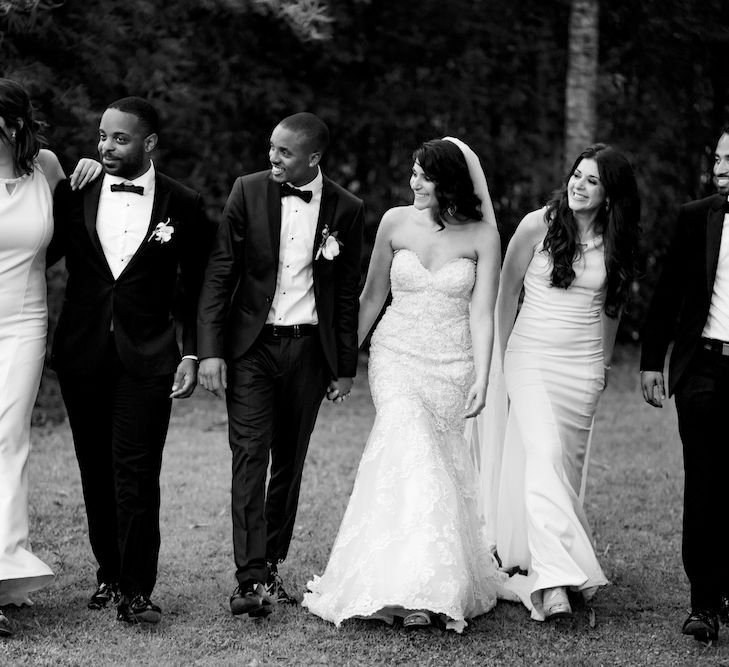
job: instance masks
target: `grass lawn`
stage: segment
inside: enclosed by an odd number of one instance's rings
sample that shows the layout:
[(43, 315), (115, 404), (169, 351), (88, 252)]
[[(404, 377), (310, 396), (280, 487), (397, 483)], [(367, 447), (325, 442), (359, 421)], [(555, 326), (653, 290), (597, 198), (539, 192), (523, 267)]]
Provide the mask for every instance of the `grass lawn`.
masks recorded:
[[(688, 605), (688, 587), (680, 562), (682, 463), (672, 400), (662, 412), (645, 406), (639, 394), (635, 350), (622, 350), (599, 409), (586, 503), (603, 569), (611, 583), (595, 598), (596, 626), (592, 628), (584, 611), (569, 626), (532, 622), (525, 607), (501, 602), (493, 611), (471, 622), (462, 636), (433, 630), (410, 633), (375, 622), (350, 621), (338, 629), (300, 608), (279, 608), (268, 620), (233, 619), (226, 603), (234, 586), (229, 504), (230, 466), (224, 405), (199, 389), (192, 399), (175, 404), (165, 455), (162, 478), (162, 544), (158, 583), (154, 597), (166, 613), (157, 629), (130, 627), (116, 621), (112, 610), (89, 612), (85, 603), (95, 584), (95, 564), (88, 544), (79, 477), (67, 424), (36, 427), (31, 465), (32, 538), (35, 552), (57, 572), (56, 584), (35, 594), (33, 608), (7, 611), (15, 627), (14, 637), (0, 641), (0, 665), (288, 665), (660, 665), (729, 664), (729, 630), (724, 630), (717, 645), (707, 647), (679, 633)], [(299, 597), (310, 575), (322, 572), (353, 482), (359, 457), (374, 418), (363, 367), (349, 403), (323, 405), (308, 457), (293, 545), (281, 573)]]

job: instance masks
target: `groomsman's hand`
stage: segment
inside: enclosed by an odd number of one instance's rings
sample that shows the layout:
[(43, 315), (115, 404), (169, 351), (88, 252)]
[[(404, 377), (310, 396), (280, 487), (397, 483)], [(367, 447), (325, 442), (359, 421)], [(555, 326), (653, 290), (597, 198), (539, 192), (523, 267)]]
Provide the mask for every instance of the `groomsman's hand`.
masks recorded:
[(198, 373), (200, 385), (215, 395), (219, 398), (224, 398), (227, 385), (227, 367), (224, 359), (220, 358), (211, 357), (203, 359), (200, 363)]
[(182, 359), (177, 368), (173, 382), (170, 398), (187, 398), (192, 394), (196, 385), (197, 375), (197, 360), (190, 358)]
[(327, 390), (326, 398), (336, 403), (341, 403), (349, 397), (353, 383), (353, 378), (340, 378), (331, 381)]
[(662, 401), (665, 400), (665, 390), (663, 373), (659, 371), (641, 371), (641, 386), (644, 399), (651, 405), (661, 409), (663, 405)]

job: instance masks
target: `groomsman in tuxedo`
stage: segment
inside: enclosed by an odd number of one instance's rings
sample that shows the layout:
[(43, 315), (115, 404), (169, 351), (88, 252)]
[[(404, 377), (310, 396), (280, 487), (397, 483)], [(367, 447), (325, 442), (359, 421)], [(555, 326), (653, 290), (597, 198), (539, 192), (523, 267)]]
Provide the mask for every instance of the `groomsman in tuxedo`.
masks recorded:
[[(201, 385), (227, 401), (232, 467), (232, 507), (234, 555), (238, 585), (230, 599), (231, 613), (268, 616), (274, 602), (295, 603), (284, 588), (276, 567), (286, 558), (292, 535), (305, 456), (320, 405), (325, 395), (339, 403), (349, 395), (357, 365), (357, 329), (360, 258), (363, 230), (363, 205), (360, 200), (322, 174), (319, 164), (329, 140), (328, 128), (316, 115), (300, 112), (281, 121), (270, 136), (269, 169), (238, 178), (226, 203), (222, 222), (209, 261), (200, 300), (198, 327)], [(270, 455), (270, 483), (265, 486)]]
[[(97, 587), (87, 605), (95, 610), (117, 602), (117, 618), (127, 622), (159, 622), (162, 611), (150, 598), (156, 579), (159, 548), (160, 469), (173, 398), (186, 398), (194, 391), (197, 375), (196, 340), (196, 308), (209, 247), (214, 233), (206, 217), (200, 195), (156, 170), (150, 157), (158, 142), (159, 122), (155, 108), (142, 98), (128, 97), (110, 104), (100, 120), (98, 150), (105, 174), (82, 191), (72, 191), (66, 181), (56, 188), (54, 207), (56, 234), (48, 254), (51, 260), (65, 254), (68, 277), (64, 302), (53, 343), (52, 358), (67, 410), (81, 475), (92, 549), (98, 562)], [(177, 341), (173, 305), (180, 306), (182, 359)], [(178, 272), (182, 288), (178, 294)]]
[(683, 626), (683, 633), (702, 641), (717, 640), (719, 619), (729, 624), (729, 560), (726, 553), (726, 488), (729, 471), (729, 440), (727, 436), (726, 412), (729, 407), (729, 203), (729, 130), (723, 129), (716, 148), (713, 174), (719, 194), (686, 204), (680, 208), (677, 226), (651, 305), (642, 338), (641, 381), (643, 396), (649, 404), (660, 408), (665, 397), (665, 385), (662, 371), (669, 342), (674, 339), (674, 346), (669, 365), (668, 395), (675, 393), (679, 432), (683, 445), (685, 475), (683, 537), (683, 563), (691, 586), (691, 612)]

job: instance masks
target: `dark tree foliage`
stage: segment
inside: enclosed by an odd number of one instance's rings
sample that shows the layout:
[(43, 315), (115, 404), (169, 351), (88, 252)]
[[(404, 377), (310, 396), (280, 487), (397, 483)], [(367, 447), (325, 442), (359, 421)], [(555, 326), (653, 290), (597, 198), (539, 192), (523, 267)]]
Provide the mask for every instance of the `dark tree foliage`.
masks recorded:
[[(321, 115), (332, 128), (332, 146), (323, 166), (327, 173), (366, 199), (370, 241), (385, 209), (409, 201), (408, 179), (412, 152), (425, 139), (451, 134), (462, 137), (480, 154), (490, 185), (505, 245), (518, 220), (528, 211), (543, 204), (562, 179), (562, 151), (569, 0), (419, 0), (336, 0), (323, 5), (332, 21), (309, 40), (305, 23), (271, 9), (277, 4), (267, 0), (128, 0), (122, 4), (111, 0), (0, 0), (0, 73), (26, 84), (48, 125), (46, 136), (68, 171), (80, 155), (94, 156), (98, 118), (108, 102), (130, 93), (151, 98), (163, 112), (164, 128), (156, 161), (160, 169), (205, 193), (212, 217), (218, 216), (235, 176), (266, 167), (269, 132), (280, 117), (305, 108)], [(724, 0), (602, 0), (597, 139), (617, 145), (629, 154), (639, 175), (643, 204), (643, 277), (623, 324), (621, 336), (635, 340), (678, 204), (710, 191), (709, 169), (719, 127), (729, 119), (729, 7)]]

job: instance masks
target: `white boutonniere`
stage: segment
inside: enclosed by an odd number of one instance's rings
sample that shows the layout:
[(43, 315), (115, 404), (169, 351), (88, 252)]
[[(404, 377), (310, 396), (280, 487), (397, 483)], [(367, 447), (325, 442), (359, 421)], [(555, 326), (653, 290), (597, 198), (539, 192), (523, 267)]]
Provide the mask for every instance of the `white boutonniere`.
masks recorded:
[(337, 237), (337, 231), (331, 232), (330, 234), (329, 228), (326, 224), (322, 231), (322, 238), (314, 259), (317, 260), (321, 257), (330, 261), (340, 254), (340, 248), (343, 244)]
[(157, 224), (147, 242), (156, 241), (159, 243), (166, 243), (170, 241), (175, 230), (169, 216), (166, 220)]

